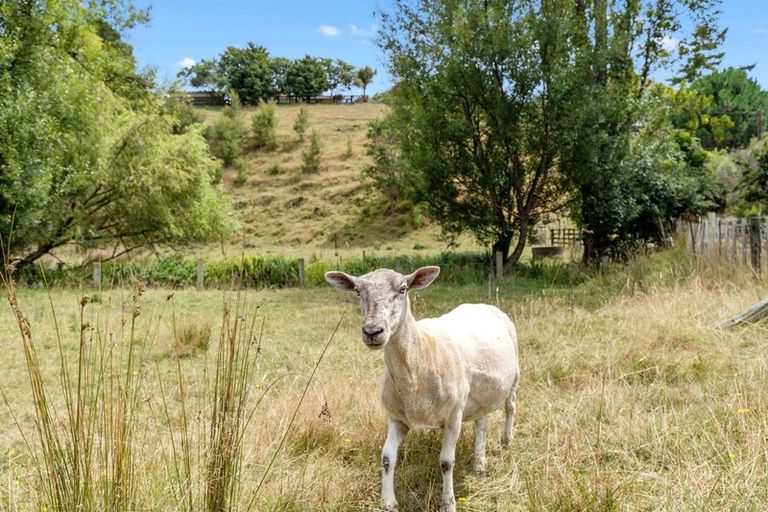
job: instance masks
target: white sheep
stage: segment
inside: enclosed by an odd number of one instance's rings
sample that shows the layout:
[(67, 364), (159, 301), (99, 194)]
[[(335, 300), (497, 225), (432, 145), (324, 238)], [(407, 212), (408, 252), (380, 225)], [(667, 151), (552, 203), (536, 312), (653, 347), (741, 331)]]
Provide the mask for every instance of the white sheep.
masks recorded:
[(415, 321), (410, 309), (408, 290), (425, 288), (439, 275), (440, 267), (424, 267), (407, 276), (388, 269), (379, 269), (359, 277), (336, 271), (326, 273), (325, 278), (330, 284), (344, 291), (356, 291), (363, 305), (362, 340), (370, 349), (383, 349), (386, 364), (381, 387), (381, 401), (389, 417), (387, 438), (382, 451), (382, 504), (386, 510), (398, 510), (394, 490), (394, 473), (398, 447), (409, 429), (442, 428), (444, 432), (440, 461), (443, 476), (442, 511), (453, 512), (456, 508), (453, 489), (453, 472), (456, 445), (463, 421), (473, 420), (475, 424), (475, 470), (483, 472), (485, 464), (485, 438), (488, 414), (504, 406), (506, 420), (502, 443), (506, 448), (511, 438), (515, 413), (516, 388), (519, 378), (516, 331), (510, 318), (494, 306), (479, 304), (464, 304), (438, 318)]

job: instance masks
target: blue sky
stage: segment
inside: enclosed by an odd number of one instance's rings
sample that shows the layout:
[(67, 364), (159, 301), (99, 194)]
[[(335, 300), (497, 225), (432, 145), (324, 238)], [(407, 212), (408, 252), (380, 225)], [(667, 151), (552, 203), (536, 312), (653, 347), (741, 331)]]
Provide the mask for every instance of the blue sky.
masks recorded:
[[(379, 71), (368, 91), (373, 94), (392, 85), (383, 63), (383, 56), (372, 40), (377, 29), (374, 11), (389, 6), (388, 0), (326, 0), (309, 2), (305, 0), (222, 0), (218, 2), (195, 0), (166, 0), (151, 2), (137, 0), (140, 7), (152, 5), (151, 22), (130, 32), (128, 39), (133, 46), (140, 67), (155, 67), (160, 83), (170, 82), (185, 63), (215, 57), (228, 46), (242, 47), (249, 41), (266, 47), (272, 56), (295, 58), (308, 54), (317, 57), (340, 58), (358, 67), (369, 65)], [(750, 75), (757, 79), (763, 89), (768, 89), (768, 0), (723, 0), (721, 25), (729, 27), (728, 37), (722, 49), (726, 52), (724, 66), (757, 65)]]

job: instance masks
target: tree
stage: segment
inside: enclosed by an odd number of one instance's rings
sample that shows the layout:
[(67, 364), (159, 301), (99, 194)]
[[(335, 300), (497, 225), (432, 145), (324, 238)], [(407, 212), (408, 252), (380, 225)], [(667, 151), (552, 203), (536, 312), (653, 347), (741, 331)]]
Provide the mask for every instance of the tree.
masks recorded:
[(246, 105), (256, 105), (260, 101), (270, 99), (274, 93), (272, 73), (269, 54), (265, 48), (250, 42), (244, 48), (228, 47), (219, 58), (219, 69), (226, 82), (227, 86), (238, 93), (241, 101)]
[[(568, 176), (574, 190), (573, 212), (584, 233), (584, 257), (586, 262), (599, 262), (603, 257), (623, 257), (623, 239), (635, 236), (625, 231), (627, 226), (625, 206), (636, 189), (624, 187), (626, 167), (623, 163), (630, 157), (632, 132), (641, 120), (640, 100), (651, 84), (650, 72), (660, 67), (670, 67), (684, 59), (682, 74), (692, 76), (695, 70), (692, 63), (710, 62), (715, 43), (722, 33), (715, 30), (718, 13), (710, 0), (691, 0), (678, 4), (662, 0), (615, 3), (602, 0), (583, 0), (576, 2), (558, 2), (553, 0), (553, 4), (561, 3), (565, 9), (562, 16), (569, 21), (565, 29), (565, 39), (571, 58), (564, 62), (574, 77), (570, 94), (574, 107), (560, 123), (566, 136), (560, 143), (562, 155), (559, 160), (563, 173)], [(670, 37), (674, 32), (681, 36), (675, 50), (669, 50)], [(705, 44), (707, 37), (713, 38), (713, 44)], [(685, 35), (685, 27), (690, 27), (691, 34)]]
[[(0, 231), (6, 239), (12, 230), (12, 251), (20, 266), (28, 265), (60, 246), (73, 242), (85, 248), (111, 246), (115, 255), (146, 245), (215, 239), (228, 232), (228, 201), (221, 191), (210, 184), (218, 166), (210, 156), (199, 124), (175, 131), (176, 118), (160, 96), (147, 88), (147, 81), (134, 71), (135, 62), (124, 44), (100, 37), (105, 22), (115, 19), (111, 1), (87, 5), (75, 0), (57, 1), (55, 10), (43, 2), (5, 1), (0, 20)], [(138, 17), (127, 17), (124, 24), (112, 25), (115, 29), (128, 27)]]
[(186, 79), (192, 87), (199, 88), (214, 92), (223, 92), (222, 88), (224, 84), (224, 79), (220, 72), (218, 61), (214, 59), (206, 60), (204, 59), (194, 65), (179, 71), (178, 77)]
[(287, 74), (291, 64), (291, 60), (283, 57), (276, 57), (270, 60), (270, 66), (272, 77), (272, 89), (275, 94), (287, 94)]
[(367, 100), (366, 92), (367, 86), (371, 84), (376, 72), (375, 70), (367, 66), (365, 66), (357, 70), (354, 77), (354, 81), (355, 85), (363, 89), (363, 97)]
[(333, 95), (336, 89), (340, 86), (347, 89), (351, 86), (354, 80), (353, 74), (354, 72), (354, 66), (340, 59), (333, 60), (331, 59), (320, 59), (326, 71), (328, 85), (328, 89), (331, 93)]
[(253, 146), (259, 149), (263, 148), (269, 151), (274, 150), (277, 146), (277, 132), (276, 134), (277, 120), (276, 109), (274, 103), (270, 102), (265, 102), (260, 104), (253, 116), (251, 125), (253, 136)]
[(727, 116), (731, 123), (718, 134), (717, 125), (701, 126), (697, 133), (705, 148), (744, 148), (749, 145), (750, 139), (758, 135), (758, 117), (760, 112), (765, 120), (768, 115), (768, 91), (764, 91), (754, 79), (749, 77), (746, 69), (729, 68), (702, 77), (691, 83), (691, 89), (710, 100), (700, 113), (707, 118)]
[[(763, 139), (753, 141), (749, 148), (742, 152), (743, 156), (738, 160), (743, 169), (743, 179), (739, 186), (740, 191), (743, 199), (753, 207), (750, 213), (764, 213), (768, 207), (768, 138), (764, 137)], [(756, 204), (759, 208), (753, 208)]]
[(557, 170), (556, 114), (570, 105), (568, 82), (558, 71), (567, 68), (568, 53), (561, 41), (560, 12), (539, 12), (531, 2), (511, 2), (492, 0), (484, 2), (395, 2), (395, 13), (383, 15), (379, 42), (388, 56), (389, 67), (397, 82), (390, 92), (391, 115), (388, 124), (392, 127), (401, 158), (406, 162), (415, 198), (426, 205), (428, 212), (450, 237), (468, 231), (480, 242), (503, 254), (504, 265), (515, 264), (522, 254), (532, 225), (540, 215), (562, 206), (564, 196)]
[(294, 123), (293, 129), (299, 137), (299, 141), (302, 142), (304, 141), (306, 132), (309, 127), (309, 115), (305, 108), (301, 107)]
[(329, 88), (328, 78), (326, 72), (326, 70), (321, 61), (308, 55), (300, 59), (293, 61), (286, 74), (286, 90), (290, 94), (308, 101), (310, 97), (318, 95)]

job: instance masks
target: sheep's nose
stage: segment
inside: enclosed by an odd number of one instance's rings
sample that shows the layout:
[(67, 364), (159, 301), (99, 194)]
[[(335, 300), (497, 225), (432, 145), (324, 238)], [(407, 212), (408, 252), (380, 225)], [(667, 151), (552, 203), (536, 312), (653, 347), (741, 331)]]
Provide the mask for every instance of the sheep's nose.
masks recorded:
[(362, 328), (363, 334), (370, 338), (374, 338), (385, 330), (383, 328), (377, 325), (364, 325)]

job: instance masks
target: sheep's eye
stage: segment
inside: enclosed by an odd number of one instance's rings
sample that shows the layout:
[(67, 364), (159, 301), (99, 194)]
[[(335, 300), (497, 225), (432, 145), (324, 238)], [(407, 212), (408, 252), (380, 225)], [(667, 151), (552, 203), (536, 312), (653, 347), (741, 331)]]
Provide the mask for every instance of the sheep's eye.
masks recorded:
[(354, 291), (359, 298), (360, 296), (360, 290), (358, 289), (354, 289)]
[(399, 293), (401, 294), (405, 294), (407, 291), (407, 287), (408, 286), (404, 285), (399, 289)]

